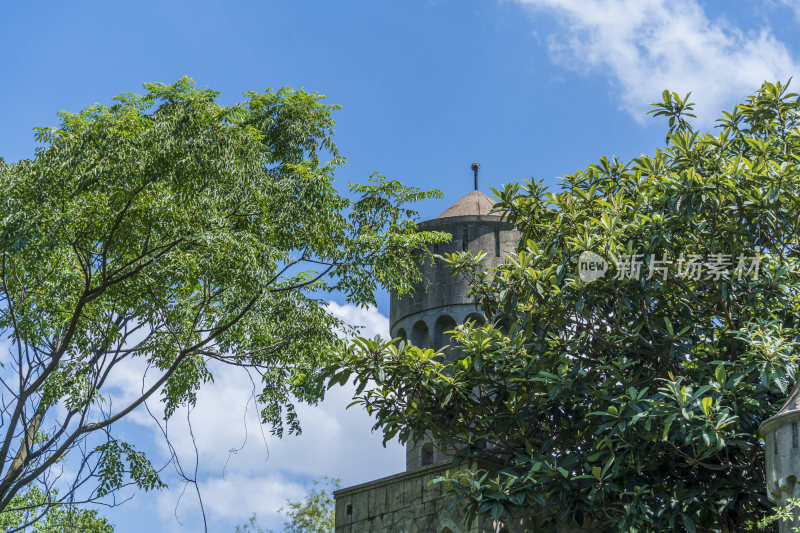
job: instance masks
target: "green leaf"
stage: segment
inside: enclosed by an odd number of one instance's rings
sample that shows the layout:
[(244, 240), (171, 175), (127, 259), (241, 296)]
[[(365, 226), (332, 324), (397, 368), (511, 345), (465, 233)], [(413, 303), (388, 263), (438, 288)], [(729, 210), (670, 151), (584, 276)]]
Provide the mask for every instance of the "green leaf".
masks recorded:
[(724, 386), (726, 382), (727, 378), (727, 374), (725, 369), (722, 365), (718, 365), (715, 369), (715, 377), (720, 386)]
[(705, 415), (709, 415), (710, 409), (713, 402), (713, 399), (710, 397), (706, 397), (702, 399), (701, 404), (701, 408), (702, 410)]
[(691, 518), (686, 515), (682, 515), (682, 520), (685, 527), (688, 533), (696, 533), (696, 527), (694, 522)]

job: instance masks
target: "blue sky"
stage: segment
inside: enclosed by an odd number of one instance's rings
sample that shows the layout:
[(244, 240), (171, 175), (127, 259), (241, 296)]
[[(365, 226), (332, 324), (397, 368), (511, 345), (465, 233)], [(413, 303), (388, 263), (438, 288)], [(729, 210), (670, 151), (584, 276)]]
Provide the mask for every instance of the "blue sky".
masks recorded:
[[(365, 181), (373, 170), (416, 186), (443, 190), (446, 199), (418, 206), (425, 219), (436, 215), (472, 188), (470, 163), (481, 162), (481, 189), (533, 177), (557, 187), (557, 178), (596, 161), (603, 154), (628, 159), (652, 151), (664, 141), (664, 123), (645, 114), (664, 88), (695, 94), (701, 128), (713, 127), (713, 118), (758, 87), (764, 79), (784, 79), (798, 74), (800, 3), (796, 0), (702, 2), (697, 0), (485, 0), (302, 2), (195, 2), (8, 2), (0, 8), (0, 48), (3, 52), (0, 91), (0, 156), (11, 162), (34, 154), (33, 127), (55, 124), (57, 110), (73, 111), (153, 81), (172, 82), (184, 75), (221, 92), (220, 102), (235, 103), (243, 92), (287, 85), (317, 91), (344, 108), (337, 113), (336, 139), (349, 164), (337, 175), (337, 182)], [(343, 478), (345, 486), (394, 473), (403, 469), (403, 450), (395, 444), (383, 449), (365, 414), (345, 409), (346, 391), (337, 392), (319, 408), (303, 410), (305, 435), (278, 442), (255, 426), (252, 405), (246, 410), (249, 382), (245, 377), (222, 373), (202, 398), (193, 416), (201, 458), (201, 486), (211, 531), (230, 531), (255, 511), (264, 525), (276, 528), (282, 523), (276, 511), (287, 498), (300, 496), (312, 480), (324, 474)], [(181, 485), (167, 473), (170, 490), (141, 496), (106, 513), (121, 531), (196, 531), (196, 498), (188, 490), (178, 504)], [(157, 458), (164, 457), (163, 444), (145, 412), (119, 428)], [(387, 330), (388, 296), (382, 295), (377, 310), (365, 311), (335, 304), (333, 310), (353, 322), (367, 324), (371, 333)], [(116, 381), (120, 390), (133, 386), (136, 369)], [(187, 445), (186, 434), (176, 422), (175, 439)], [(242, 420), (248, 420), (247, 444), (235, 453), (245, 437)]]

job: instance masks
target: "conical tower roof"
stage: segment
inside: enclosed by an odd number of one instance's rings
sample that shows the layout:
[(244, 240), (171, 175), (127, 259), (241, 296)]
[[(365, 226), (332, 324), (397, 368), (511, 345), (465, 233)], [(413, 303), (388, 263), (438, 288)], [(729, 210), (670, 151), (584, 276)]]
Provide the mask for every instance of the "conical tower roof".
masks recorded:
[(800, 419), (800, 381), (798, 381), (793, 388), (784, 404), (777, 413), (760, 424), (760, 431), (762, 436), (776, 427), (786, 423)]
[(493, 200), (483, 193), (476, 189), (472, 191), (460, 199), (438, 216), (435, 218), (438, 219), (463, 216), (487, 216), (495, 203)]

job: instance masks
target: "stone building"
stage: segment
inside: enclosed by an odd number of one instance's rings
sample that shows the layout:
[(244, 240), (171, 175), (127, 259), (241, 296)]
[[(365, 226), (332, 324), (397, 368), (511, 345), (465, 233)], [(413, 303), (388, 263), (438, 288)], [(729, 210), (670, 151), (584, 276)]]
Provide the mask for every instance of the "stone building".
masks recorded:
[[(778, 412), (761, 424), (759, 432), (764, 441), (765, 458), (766, 462), (767, 492), (768, 497), (781, 507), (787, 506), (790, 499), (800, 498), (800, 484), (798, 480), (800, 476), (800, 381), (798, 381), (784, 404)], [(793, 533), (800, 525), (800, 508), (791, 508), (791, 517), (779, 521), (779, 533)]]
[[(431, 440), (407, 445), (406, 472), (336, 491), (336, 533), (452, 533), (517, 532), (513, 526), (476, 522), (469, 528), (458, 512), (445, 512), (450, 498), (443, 494), (441, 486), (430, 483), (451, 465), (447, 453)], [(468, 285), (464, 279), (454, 279), (445, 265), (438, 261), (423, 267), (423, 282), (409, 295), (399, 299), (392, 294), (390, 312), (391, 336), (407, 340), (417, 346), (439, 348), (449, 345), (447, 332), (466, 320), (485, 321), (472, 299), (467, 296)], [(488, 255), (486, 267), (499, 266), (505, 253), (514, 249), (518, 243), (519, 235), (496, 214), (489, 214), (494, 202), (477, 189), (477, 164), (472, 166), (476, 175), (475, 190), (466, 195), (437, 217), (422, 223), (420, 229), (449, 232), (453, 238), (449, 243), (435, 245), (433, 251), (439, 254), (464, 251), (475, 253), (482, 250)]]

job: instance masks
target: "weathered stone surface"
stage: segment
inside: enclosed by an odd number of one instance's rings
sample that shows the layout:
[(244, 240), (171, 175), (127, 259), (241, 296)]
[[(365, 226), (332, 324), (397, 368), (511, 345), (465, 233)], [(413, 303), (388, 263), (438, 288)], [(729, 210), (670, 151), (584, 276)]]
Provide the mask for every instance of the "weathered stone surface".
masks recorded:
[(487, 216), (492, 209), (495, 202), (485, 194), (475, 189), (460, 199), (441, 214), (435, 218), (440, 219), (461, 216)]
[[(412, 292), (400, 299), (393, 293), (390, 302), (390, 331), (392, 336), (408, 341), (419, 347), (440, 349), (451, 344), (445, 332), (468, 320), (484, 320), (472, 297), (468, 296), (469, 284), (464, 278), (455, 278), (441, 260), (432, 264), (426, 263), (421, 266), (423, 280)], [(451, 242), (432, 246), (432, 252), (440, 255), (464, 251), (476, 254), (483, 251), (487, 257), (483, 264), (485, 268), (495, 267), (505, 262), (505, 254), (515, 250), (520, 238), (519, 233), (497, 215), (487, 215), (488, 210), (466, 211), (462, 214), (450, 216), (445, 214), (454, 212), (449, 209), (439, 217), (420, 224), (422, 230), (448, 232), (452, 237)], [(425, 439), (421, 442), (408, 444), (406, 470), (412, 470), (424, 466), (422, 447), (432, 439)], [(434, 445), (430, 463), (441, 462), (451, 457), (446, 451)], [(459, 354), (454, 350), (444, 350), (448, 357), (457, 358)]]
[[(495, 531), (495, 528), (480, 527), (476, 523), (469, 529), (458, 512), (445, 512), (450, 499), (443, 495), (438, 485), (433, 485), (432, 480), (443, 473), (449, 466), (449, 461), (340, 490), (335, 493), (336, 503), (336, 533), (361, 533), (385, 531), (390, 532), (438, 532), (445, 531), (444, 526), (449, 527), (452, 533), (480, 533)], [(377, 503), (382, 501), (385, 503), (381, 508)], [(348, 514), (346, 509), (351, 509), (352, 513)], [(369, 513), (362, 510), (369, 509)]]
[[(786, 402), (777, 414), (762, 423), (760, 427), (760, 433), (765, 441), (765, 452), (768, 496), (779, 505), (786, 505), (789, 498), (800, 498), (800, 381), (791, 392)], [(790, 521), (786, 520), (781, 521), (779, 528), (780, 533), (791, 533), (795, 527), (800, 527), (800, 517), (795, 509), (795, 519)]]

